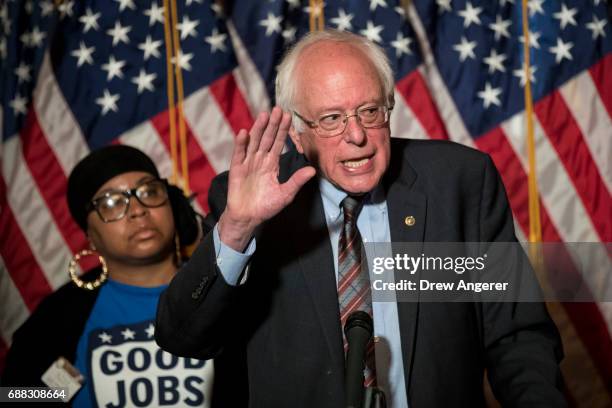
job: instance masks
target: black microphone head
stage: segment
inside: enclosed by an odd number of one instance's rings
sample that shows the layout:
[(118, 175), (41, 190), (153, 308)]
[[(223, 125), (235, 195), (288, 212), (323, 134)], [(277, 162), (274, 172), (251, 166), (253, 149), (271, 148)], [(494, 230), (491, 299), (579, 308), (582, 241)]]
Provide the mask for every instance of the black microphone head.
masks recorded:
[(373, 331), (373, 322), (371, 317), (366, 311), (358, 310), (351, 313), (347, 319), (345, 324), (344, 331), (345, 335), (348, 336), (348, 333), (352, 328), (359, 327), (365, 330), (368, 334), (368, 336), (371, 336)]

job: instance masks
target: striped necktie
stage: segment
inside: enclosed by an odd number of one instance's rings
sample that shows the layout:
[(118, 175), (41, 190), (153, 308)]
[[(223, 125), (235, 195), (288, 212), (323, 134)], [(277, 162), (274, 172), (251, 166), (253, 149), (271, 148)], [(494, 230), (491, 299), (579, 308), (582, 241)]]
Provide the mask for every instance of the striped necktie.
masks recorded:
[[(356, 310), (363, 310), (372, 316), (372, 304), (370, 282), (367, 267), (367, 262), (362, 262), (362, 239), (357, 226), (357, 218), (363, 205), (363, 197), (354, 197), (349, 195), (342, 202), (344, 216), (343, 227), (340, 233), (338, 249), (338, 293), (342, 327), (344, 326), (349, 315)], [(374, 349), (374, 342), (370, 341), (366, 353), (365, 386), (376, 385)], [(344, 338), (345, 354), (348, 347), (346, 338)]]

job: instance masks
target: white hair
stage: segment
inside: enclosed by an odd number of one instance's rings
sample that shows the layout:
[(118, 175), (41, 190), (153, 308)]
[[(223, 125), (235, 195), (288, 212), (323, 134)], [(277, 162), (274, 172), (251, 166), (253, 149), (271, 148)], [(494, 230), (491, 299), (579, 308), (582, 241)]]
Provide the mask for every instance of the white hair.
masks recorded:
[(293, 113), (296, 107), (297, 82), (294, 75), (298, 60), (302, 53), (311, 45), (322, 42), (332, 42), (348, 44), (354, 46), (363, 52), (370, 61), (378, 74), (383, 94), (386, 98), (388, 106), (394, 106), (394, 81), (393, 72), (386, 54), (384, 50), (373, 42), (364, 37), (348, 32), (329, 29), (311, 32), (305, 36), (290, 49), (286, 53), (278, 67), (275, 83), (276, 104), (285, 111), (292, 112), (294, 129), (299, 132), (303, 132), (303, 122)]

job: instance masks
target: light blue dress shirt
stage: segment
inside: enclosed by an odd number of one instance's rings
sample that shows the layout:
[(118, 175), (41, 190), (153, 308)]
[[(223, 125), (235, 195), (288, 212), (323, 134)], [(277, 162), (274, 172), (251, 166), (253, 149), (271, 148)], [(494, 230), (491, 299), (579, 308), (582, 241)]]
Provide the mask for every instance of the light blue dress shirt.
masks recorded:
[[(385, 302), (373, 302), (373, 313), (377, 376), (378, 386), (384, 390), (389, 408), (408, 408), (397, 305), (393, 300)], [(391, 242), (387, 205), (382, 188), (377, 186), (365, 199), (364, 205), (357, 220), (357, 225), (364, 242)], [(251, 241), (243, 254), (223, 245), (219, 237), (218, 226), (214, 227), (213, 236), (218, 266), (226, 282), (231, 285), (235, 285), (246, 280), (248, 272), (241, 276), (256, 247), (255, 238)], [(340, 190), (324, 179), (320, 179), (319, 185), (334, 258), (334, 267), (337, 283), (338, 279), (338, 248), (339, 234), (342, 227), (343, 218), (341, 203), (347, 194)], [(370, 272), (370, 281), (377, 277)], [(393, 256), (389, 254), (377, 254), (375, 256)]]

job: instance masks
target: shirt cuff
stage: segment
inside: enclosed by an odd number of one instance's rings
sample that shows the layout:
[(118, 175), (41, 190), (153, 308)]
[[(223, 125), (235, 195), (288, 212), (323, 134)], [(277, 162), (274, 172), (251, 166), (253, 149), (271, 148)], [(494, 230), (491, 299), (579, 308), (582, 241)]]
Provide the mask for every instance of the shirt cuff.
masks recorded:
[(246, 281), (247, 273), (240, 279), (242, 274), (256, 248), (255, 238), (251, 239), (246, 249), (243, 253), (236, 251), (223, 243), (220, 238), (217, 223), (213, 230), (213, 236), (217, 265), (225, 281), (232, 286), (236, 286), (240, 280), (240, 284), (242, 284)]

